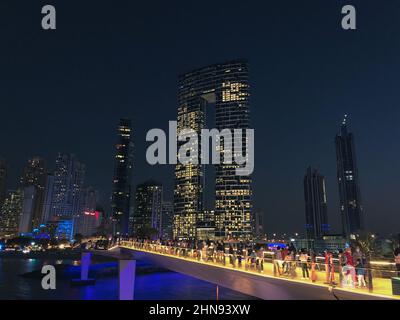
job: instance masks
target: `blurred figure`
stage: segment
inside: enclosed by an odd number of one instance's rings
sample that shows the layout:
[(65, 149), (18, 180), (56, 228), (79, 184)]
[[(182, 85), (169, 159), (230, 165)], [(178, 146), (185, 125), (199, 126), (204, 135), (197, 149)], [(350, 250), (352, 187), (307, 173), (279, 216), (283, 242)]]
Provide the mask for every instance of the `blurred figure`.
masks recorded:
[(364, 265), (362, 259), (357, 259), (356, 267), (356, 271), (358, 282), (358, 287), (366, 287), (365, 276), (365, 270)]
[(394, 251), (395, 265), (396, 263), (397, 276), (400, 277), (400, 244)]
[(260, 272), (262, 273), (263, 271), (264, 254), (264, 250), (262, 246), (261, 246), (259, 250), (257, 252), (257, 261), (256, 263)]
[(309, 256), (305, 250), (302, 250), (302, 251), (299, 258), (301, 264), (303, 279), (308, 278), (309, 278), (308, 262)]

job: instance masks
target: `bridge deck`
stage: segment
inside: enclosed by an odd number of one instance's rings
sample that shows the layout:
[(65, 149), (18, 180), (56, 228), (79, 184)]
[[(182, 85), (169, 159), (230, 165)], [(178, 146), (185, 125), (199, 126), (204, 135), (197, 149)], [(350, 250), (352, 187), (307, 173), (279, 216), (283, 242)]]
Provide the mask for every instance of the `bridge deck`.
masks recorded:
[[(248, 267), (244, 261), (241, 266), (236, 265), (232, 266), (226, 258), (224, 262), (207, 261), (199, 260), (190, 255), (184, 256), (171, 254), (167, 247), (152, 245), (145, 248), (140, 244), (136, 245), (129, 242), (124, 242), (119, 246), (124, 250), (131, 250), (135, 251), (134, 257), (142, 257), (144, 253), (148, 258), (171, 270), (186, 274), (236, 290), (265, 299), (283, 298), (292, 299), (305, 299), (310, 298), (315, 299), (319, 297), (323, 299), (336, 298), (332, 293), (332, 286), (328, 284), (324, 283), (325, 277), (325, 271), (316, 271), (317, 279), (314, 283), (310, 279), (301, 279), (301, 268), (296, 268), (296, 276), (278, 275), (274, 267), (273, 263), (264, 262), (264, 269), (262, 273), (256, 269)], [(334, 287), (333, 291), (336, 296), (352, 299), (400, 299), (400, 297), (392, 295), (391, 283), (391, 279), (378, 278), (374, 278), (373, 281), (374, 288), (372, 293), (366, 288)], [(338, 274), (336, 272), (335, 277), (335, 282), (340, 283)], [(266, 293), (264, 289), (259, 292), (260, 286), (268, 289)], [(246, 281), (239, 282), (237, 278), (245, 279)], [(259, 285), (253, 284), (260, 281), (263, 283)], [(284, 288), (284, 291), (278, 289), (278, 287)]]

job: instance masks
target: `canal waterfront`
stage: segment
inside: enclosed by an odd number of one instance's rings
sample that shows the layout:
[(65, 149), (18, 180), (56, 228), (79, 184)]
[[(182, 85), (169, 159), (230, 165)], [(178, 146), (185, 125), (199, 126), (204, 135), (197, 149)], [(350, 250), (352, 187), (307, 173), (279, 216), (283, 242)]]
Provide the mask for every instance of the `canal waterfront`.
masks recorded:
[[(103, 261), (93, 265), (91, 273), (96, 277), (96, 284), (92, 286), (74, 287), (70, 286), (70, 279), (78, 277), (80, 272), (79, 261), (71, 259), (63, 259), (29, 258), (3, 255), (0, 258), (0, 299), (45, 299), (68, 300), (118, 300), (118, 286), (117, 263), (113, 261)], [(135, 286), (135, 300), (216, 300), (216, 285), (177, 273), (161, 269), (145, 261), (138, 261), (137, 275)], [(38, 272), (29, 274), (36, 270), (40, 271), (44, 263), (66, 267), (56, 269), (62, 270), (62, 276), (58, 274), (56, 290), (43, 290), (41, 286), (41, 276)], [(219, 287), (219, 299), (246, 300), (255, 298), (228, 289)]]

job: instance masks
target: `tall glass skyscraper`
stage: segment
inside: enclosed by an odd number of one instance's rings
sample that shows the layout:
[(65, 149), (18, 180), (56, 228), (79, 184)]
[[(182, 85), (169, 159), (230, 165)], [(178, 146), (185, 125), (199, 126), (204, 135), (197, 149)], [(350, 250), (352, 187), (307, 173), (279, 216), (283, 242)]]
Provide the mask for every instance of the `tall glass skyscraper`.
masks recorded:
[(64, 218), (72, 219), (75, 217), (80, 215), (83, 209), (84, 184), (85, 174), (85, 166), (76, 159), (75, 155), (67, 153), (60, 153), (57, 158), (54, 176), (53, 186), (50, 215), (50, 219), (57, 218), (55, 219)]
[(127, 235), (129, 231), (129, 222), (131, 207), (131, 193), (134, 191), (131, 185), (133, 164), (133, 137), (131, 120), (127, 119), (121, 119), (118, 128), (116, 150), (114, 162), (114, 170), (112, 191), (111, 204), (113, 224), (113, 233), (116, 234)]
[(327, 201), (324, 176), (319, 173), (318, 170), (309, 167), (304, 178), (305, 213), (306, 217), (306, 229), (307, 239), (317, 239), (326, 234), (329, 230), (327, 211)]
[(25, 167), (20, 182), (21, 188), (25, 191), (26, 188), (34, 187), (35, 192), (33, 193), (27, 189), (28, 194), (33, 194), (33, 212), (30, 223), (29, 227), (24, 229), (38, 228), (42, 221), (43, 208), (44, 202), (45, 192), (47, 176), (45, 162), (44, 160), (38, 157), (33, 158), (28, 160), (28, 162)]
[[(200, 136), (201, 130), (206, 127), (208, 110), (214, 107), (216, 129), (220, 130), (227, 129), (233, 133), (233, 129), (249, 129), (249, 99), (248, 66), (246, 61), (238, 60), (209, 66), (189, 72), (180, 76), (179, 80), (177, 130), (192, 129)], [(251, 218), (252, 203), (251, 198), (251, 177), (236, 175), (236, 170), (239, 166), (235, 164), (216, 164), (215, 169), (215, 219), (218, 236), (237, 238), (250, 238), (252, 233)], [(185, 165), (177, 163), (175, 170), (174, 209), (174, 237), (181, 238), (196, 238), (196, 223), (198, 214), (204, 211), (203, 205), (204, 201), (203, 197), (204, 185), (204, 165), (198, 164), (189, 164)], [(218, 149), (224, 153), (223, 145), (232, 141), (224, 141)], [(246, 139), (244, 135), (242, 147), (247, 148)]]
[(337, 134), (335, 140), (337, 164), (337, 176), (339, 189), (340, 205), (340, 209), (342, 222), (343, 234), (348, 237), (364, 229), (364, 220), (360, 194), (358, 168), (357, 167), (356, 154), (353, 133), (348, 132), (347, 125), (347, 115), (346, 115), (341, 125), (339, 134)]

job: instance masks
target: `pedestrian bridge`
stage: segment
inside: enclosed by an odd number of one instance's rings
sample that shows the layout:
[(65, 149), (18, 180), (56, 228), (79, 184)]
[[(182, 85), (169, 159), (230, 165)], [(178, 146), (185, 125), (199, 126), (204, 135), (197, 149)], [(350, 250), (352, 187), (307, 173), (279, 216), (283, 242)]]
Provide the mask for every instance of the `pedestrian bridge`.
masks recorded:
[[(224, 262), (206, 261), (193, 257), (188, 250), (184, 256), (179, 253), (180, 251), (173, 248), (150, 244), (146, 245), (129, 242), (123, 242), (109, 251), (104, 251), (100, 254), (116, 257), (121, 254), (124, 259), (130, 258), (136, 260), (145, 259), (169, 270), (187, 275), (261, 299), (271, 300), (282, 299), (291, 300), (295, 299), (314, 300), (320, 299), (325, 300), (348, 300), (355, 299), (360, 300), (393, 299), (399, 299), (400, 297), (392, 295), (391, 284), (391, 279), (374, 279), (374, 289), (371, 293), (367, 288), (349, 288), (334, 286), (324, 283), (325, 275), (323, 271), (317, 271), (317, 279), (314, 283), (307, 279), (302, 279), (298, 276), (289, 276), (277, 275), (276, 270), (273, 263), (264, 263), (264, 272), (247, 267), (245, 263), (240, 266), (233, 266), (224, 258)], [(334, 282), (340, 283), (338, 273)], [(298, 270), (296, 275), (300, 275), (302, 270)]]

